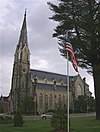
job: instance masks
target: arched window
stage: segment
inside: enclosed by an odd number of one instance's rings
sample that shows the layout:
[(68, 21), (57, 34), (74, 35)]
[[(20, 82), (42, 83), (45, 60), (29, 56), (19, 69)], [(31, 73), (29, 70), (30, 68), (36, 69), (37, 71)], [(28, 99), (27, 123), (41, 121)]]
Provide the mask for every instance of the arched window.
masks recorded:
[(80, 95), (83, 95), (82, 90), (82, 88), (80, 84), (78, 86), (78, 91), (77, 89), (78, 93), (78, 97)]
[(49, 95), (45, 94), (45, 102), (48, 103), (48, 96)]
[(45, 110), (48, 110), (48, 96), (46, 92), (45, 97)]
[(63, 104), (65, 105), (66, 104), (65, 97), (63, 94)]
[(49, 106), (52, 107), (52, 94), (50, 94), (49, 99)]
[(39, 98), (39, 105), (40, 109), (43, 108), (43, 95), (44, 94), (40, 93)]
[(59, 95), (58, 99), (58, 103), (61, 103), (61, 95)]
[(54, 95), (54, 108), (56, 108), (57, 104), (57, 97), (58, 96)]

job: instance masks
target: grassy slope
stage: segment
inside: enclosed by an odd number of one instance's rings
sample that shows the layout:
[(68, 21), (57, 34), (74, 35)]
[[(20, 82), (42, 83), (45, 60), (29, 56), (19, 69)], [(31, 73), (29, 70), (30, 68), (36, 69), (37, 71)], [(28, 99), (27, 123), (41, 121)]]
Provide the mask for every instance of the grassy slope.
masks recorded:
[[(13, 125), (11, 124), (0, 124), (0, 132), (51, 132), (52, 130), (51, 126), (50, 125), (50, 121), (48, 120), (37, 120), (35, 121), (29, 121), (25, 122), (23, 127), (17, 128), (19, 127), (13, 127)], [(95, 117), (80, 117), (82, 118), (76, 117), (78, 118), (72, 118), (71, 120), (71, 124), (72, 132), (100, 132), (100, 121), (95, 120)]]

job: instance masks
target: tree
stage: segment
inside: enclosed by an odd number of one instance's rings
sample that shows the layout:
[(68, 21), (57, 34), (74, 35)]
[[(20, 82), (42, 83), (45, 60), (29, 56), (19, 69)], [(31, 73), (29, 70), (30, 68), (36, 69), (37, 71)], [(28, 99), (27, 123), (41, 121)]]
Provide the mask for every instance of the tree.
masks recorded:
[(87, 98), (88, 111), (91, 112), (95, 112), (96, 108), (95, 105), (96, 107), (95, 99), (92, 97), (91, 97)]
[(65, 132), (67, 129), (67, 113), (66, 108), (67, 107), (63, 106), (62, 105), (60, 102), (57, 106), (55, 111), (51, 120), (51, 125), (54, 129), (56, 132)]
[(66, 29), (69, 33), (69, 37), (71, 41), (76, 54), (76, 56), (78, 59), (78, 66), (79, 66), (88, 70), (86, 71), (92, 75), (93, 75), (95, 92), (96, 104), (96, 119), (100, 120), (100, 3), (99, 1), (91, 0), (59, 0), (59, 3), (56, 5), (49, 2), (48, 3), (50, 10), (52, 10), (54, 14), (53, 15), (50, 19), (54, 20), (54, 21), (58, 22), (58, 24), (54, 31), (53, 37), (57, 37), (58, 39), (59, 48), (61, 55), (65, 57), (66, 58), (65, 44), (63, 42), (63, 38), (62, 36)]
[(34, 114), (35, 112), (35, 102), (34, 102), (32, 97), (26, 97), (23, 102), (23, 108), (22, 112), (27, 115), (28, 114)]
[(85, 112), (94, 112), (95, 110), (95, 99), (92, 97), (90, 97), (85, 95), (82, 95), (78, 96), (78, 97), (75, 101), (75, 112), (81, 113), (82, 111), (82, 113)]
[(14, 121), (14, 126), (17, 127), (22, 127), (24, 122), (23, 119), (20, 109), (15, 112)]
[(86, 96), (82, 96), (84, 95), (80, 96), (82, 95), (78, 96), (78, 99), (75, 100), (75, 112), (82, 113), (80, 112), (84, 113), (87, 112), (87, 103)]

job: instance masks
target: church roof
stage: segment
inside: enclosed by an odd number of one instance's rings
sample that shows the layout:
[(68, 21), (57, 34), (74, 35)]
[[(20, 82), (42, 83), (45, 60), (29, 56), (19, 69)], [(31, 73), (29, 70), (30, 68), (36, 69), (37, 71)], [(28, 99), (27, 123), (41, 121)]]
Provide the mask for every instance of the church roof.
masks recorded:
[[(61, 82), (61, 81), (65, 84), (67, 84), (67, 75), (66, 75), (55, 73), (44, 71), (32, 69), (29, 71), (31, 71), (32, 77), (33, 78), (37, 77), (38, 80), (44, 80), (45, 78), (49, 81), (51, 81), (55, 80), (57, 82)], [(74, 76), (70, 76), (69, 78), (70, 82), (70, 88), (72, 85), (72, 81), (74, 83), (76, 80), (78, 75)], [(62, 88), (62, 85), (61, 87), (59, 85), (59, 89)], [(50, 84), (49, 85), (48, 83), (49, 87), (51, 87)], [(64, 87), (65, 87), (64, 85), (63, 88)], [(42, 85), (42, 84), (41, 83), (41, 85)], [(47, 87), (47, 86), (46, 85), (46, 87)], [(53, 87), (53, 89), (54, 89), (54, 88)]]
[[(60, 74), (51, 72), (38, 70), (32, 69), (30, 69), (30, 70), (32, 74), (32, 76), (33, 78), (37, 76), (39, 79), (44, 79), (45, 77), (49, 80), (51, 80), (56, 79), (54, 80), (59, 81), (63, 80), (66, 84), (67, 76), (67, 75)], [(70, 78), (72, 81), (76, 81), (78, 75), (74, 76), (70, 76)]]
[(66, 86), (62, 86), (58, 85), (55, 86), (51, 84), (49, 84), (37, 83), (37, 88), (41, 90), (49, 90), (62, 91), (63, 92), (67, 90)]

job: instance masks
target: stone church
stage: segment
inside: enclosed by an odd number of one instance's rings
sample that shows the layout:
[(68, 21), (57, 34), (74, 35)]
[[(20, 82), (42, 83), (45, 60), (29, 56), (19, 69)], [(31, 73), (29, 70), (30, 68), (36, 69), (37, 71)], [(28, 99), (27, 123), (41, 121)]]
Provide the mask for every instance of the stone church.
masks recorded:
[[(67, 106), (67, 76), (65, 75), (55, 73), (44, 71), (42, 71), (34, 69), (30, 69), (30, 51), (28, 45), (27, 32), (26, 13), (27, 12), (25, 12), (22, 26), (19, 39), (14, 56), (14, 60), (12, 77), (12, 81), (10, 94), (11, 98), (10, 107), (11, 112), (16, 111), (17, 107), (22, 107), (22, 103), (26, 96), (27, 97), (32, 97), (33, 101), (35, 101), (37, 104), (37, 112), (41, 112), (42, 113), (46, 111), (51, 109), (55, 109), (58, 102), (62, 102), (62, 104)], [(74, 109), (74, 100), (80, 95), (86, 95), (91, 96), (91, 92), (89, 90), (89, 86), (90, 85), (86, 84), (86, 81), (84, 77), (83, 80), (79, 74), (78, 75), (69, 77), (70, 85), (69, 83), (70, 89), (69, 87), (70, 93), (70, 108), (73, 109)]]

